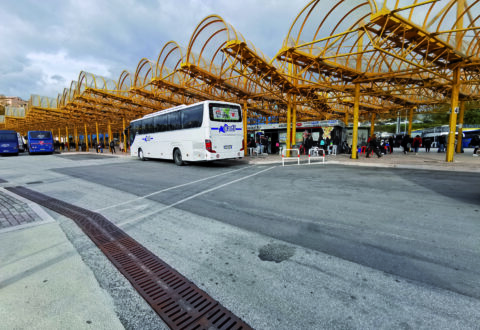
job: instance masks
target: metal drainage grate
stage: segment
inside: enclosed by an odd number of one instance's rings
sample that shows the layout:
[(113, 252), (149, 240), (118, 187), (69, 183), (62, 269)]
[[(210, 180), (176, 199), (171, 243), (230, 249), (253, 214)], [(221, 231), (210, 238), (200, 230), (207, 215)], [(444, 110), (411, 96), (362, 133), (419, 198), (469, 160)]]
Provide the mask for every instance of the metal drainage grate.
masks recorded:
[(210, 329), (240, 330), (252, 329), (251, 327), (155, 255), (102, 215), (59, 200), (23, 187), (7, 187), (9, 191), (24, 197), (67, 217), (71, 218), (100, 249), (158, 314), (171, 329), (205, 330)]

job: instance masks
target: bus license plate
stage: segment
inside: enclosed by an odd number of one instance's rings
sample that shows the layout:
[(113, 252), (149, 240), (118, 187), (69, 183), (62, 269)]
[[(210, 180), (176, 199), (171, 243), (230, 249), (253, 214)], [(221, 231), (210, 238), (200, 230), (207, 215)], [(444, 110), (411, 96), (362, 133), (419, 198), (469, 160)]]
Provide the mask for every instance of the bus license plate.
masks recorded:
[(232, 145), (224, 145), (224, 149), (232, 149)]

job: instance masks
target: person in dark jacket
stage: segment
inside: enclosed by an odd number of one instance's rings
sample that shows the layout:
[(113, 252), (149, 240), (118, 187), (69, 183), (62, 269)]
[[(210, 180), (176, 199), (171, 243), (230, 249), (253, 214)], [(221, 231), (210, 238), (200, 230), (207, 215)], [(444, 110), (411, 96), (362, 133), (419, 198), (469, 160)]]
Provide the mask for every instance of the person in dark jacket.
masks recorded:
[(309, 154), (309, 150), (312, 148), (313, 144), (313, 139), (310, 133), (305, 140), (304, 145), (305, 150), (305, 154), (307, 155)]
[(479, 150), (480, 144), (480, 136), (478, 135), (474, 135), (476, 136), (473, 136), (470, 142), (470, 144), (473, 148), (474, 146), (473, 157), (478, 156), (477, 151)]
[(116, 153), (115, 147), (115, 143), (114, 140), (111, 140), (110, 143), (110, 150), (112, 154), (115, 153)]
[(432, 142), (430, 138), (426, 138), (424, 141), (424, 145), (425, 149), (426, 152), (430, 152), (430, 150)]
[(366, 152), (366, 158), (369, 158), (371, 152), (373, 151), (378, 157), (378, 158), (382, 157), (382, 156), (380, 152), (378, 142), (376, 136), (376, 134), (373, 134), (369, 140), (368, 146)]
[(415, 151), (415, 154), (417, 154), (421, 145), (422, 145), (422, 140), (420, 136), (418, 135), (417, 134), (413, 141), (413, 147)]
[(391, 154), (393, 153), (394, 141), (393, 136), (390, 136), (388, 140), (389, 142), (389, 153)]
[(438, 139), (439, 149), (438, 147), (438, 152), (445, 152), (445, 148), (446, 140), (445, 135), (440, 135)]
[(401, 145), (403, 147), (404, 151), (403, 151), (405, 155), (409, 151), (410, 137), (408, 134), (404, 136), (402, 140)]

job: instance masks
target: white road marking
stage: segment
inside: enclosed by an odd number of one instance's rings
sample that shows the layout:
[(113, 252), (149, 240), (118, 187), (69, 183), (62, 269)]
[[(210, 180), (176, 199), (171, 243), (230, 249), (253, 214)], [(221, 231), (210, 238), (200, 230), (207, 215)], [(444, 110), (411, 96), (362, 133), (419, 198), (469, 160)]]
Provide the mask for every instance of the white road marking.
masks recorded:
[(278, 166), (273, 166), (268, 168), (252, 174), (246, 176), (229, 182), (223, 184), (203, 191), (183, 199), (152, 212), (146, 214), (142, 214), (141, 216), (121, 222), (116, 225), (121, 227), (127, 224), (132, 224), (130, 223), (136, 222), (142, 219), (150, 216), (164, 211), (170, 208), (180, 204), (197, 197), (219, 189), (231, 184), (244, 180), (262, 173), (277, 167)]
[(171, 187), (158, 191), (139, 197), (120, 203), (106, 207), (94, 210), (94, 212), (97, 212), (113, 208), (130, 203), (136, 201), (150, 197), (157, 194), (171, 190), (189, 185), (208, 180), (214, 178), (246, 169), (251, 167), (253, 166), (249, 166), (243, 168), (226, 172), (205, 178), (194, 181), (179, 185)]

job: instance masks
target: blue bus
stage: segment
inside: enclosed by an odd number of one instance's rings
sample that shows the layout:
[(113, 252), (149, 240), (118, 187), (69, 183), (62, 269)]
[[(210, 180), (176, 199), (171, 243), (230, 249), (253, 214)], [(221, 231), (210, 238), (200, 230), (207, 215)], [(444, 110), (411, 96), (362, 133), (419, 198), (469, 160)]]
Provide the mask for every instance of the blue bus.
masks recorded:
[(27, 136), (27, 140), (28, 150), (29, 154), (38, 153), (54, 153), (54, 143), (52, 133), (49, 131), (29, 131)]
[(474, 135), (480, 135), (480, 129), (467, 130), (463, 129), (464, 137), (462, 141), (462, 147), (465, 148), (469, 148), (471, 140)]
[(12, 130), (0, 130), (0, 154), (3, 155), (9, 154), (18, 155), (19, 151), (17, 132)]

